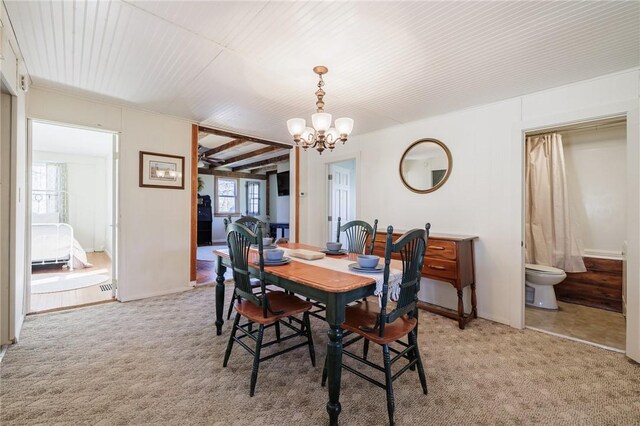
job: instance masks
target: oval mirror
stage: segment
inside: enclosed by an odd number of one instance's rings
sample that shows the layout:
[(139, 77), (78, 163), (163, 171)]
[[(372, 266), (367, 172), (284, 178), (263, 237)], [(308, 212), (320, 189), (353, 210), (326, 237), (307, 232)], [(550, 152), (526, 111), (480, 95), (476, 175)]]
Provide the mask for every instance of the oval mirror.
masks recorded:
[(452, 160), (450, 151), (440, 140), (426, 138), (418, 140), (408, 147), (401, 158), (399, 170), (402, 181), (408, 189), (417, 193), (426, 193), (433, 192), (444, 184), (448, 178), (452, 168)]

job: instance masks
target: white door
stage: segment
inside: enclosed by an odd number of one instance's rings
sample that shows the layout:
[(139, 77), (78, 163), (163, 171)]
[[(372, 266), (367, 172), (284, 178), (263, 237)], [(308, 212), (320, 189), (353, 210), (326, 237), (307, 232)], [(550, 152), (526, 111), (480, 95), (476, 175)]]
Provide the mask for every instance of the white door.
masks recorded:
[[(337, 223), (339, 216), (343, 224), (353, 219), (353, 206), (351, 206), (351, 189), (352, 185), (351, 178), (351, 172), (349, 169), (335, 165), (330, 165), (329, 170), (329, 225), (329, 230), (328, 241), (335, 241), (337, 230)], [(344, 235), (341, 234), (340, 241), (344, 243)]]

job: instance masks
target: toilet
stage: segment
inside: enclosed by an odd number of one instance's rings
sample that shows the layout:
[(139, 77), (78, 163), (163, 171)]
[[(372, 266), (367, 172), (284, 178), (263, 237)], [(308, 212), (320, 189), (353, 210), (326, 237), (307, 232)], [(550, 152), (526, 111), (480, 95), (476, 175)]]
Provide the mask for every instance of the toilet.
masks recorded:
[(553, 286), (561, 282), (566, 278), (566, 274), (563, 270), (549, 266), (532, 264), (525, 264), (526, 298), (527, 305), (545, 309), (556, 310), (558, 309), (555, 293)]

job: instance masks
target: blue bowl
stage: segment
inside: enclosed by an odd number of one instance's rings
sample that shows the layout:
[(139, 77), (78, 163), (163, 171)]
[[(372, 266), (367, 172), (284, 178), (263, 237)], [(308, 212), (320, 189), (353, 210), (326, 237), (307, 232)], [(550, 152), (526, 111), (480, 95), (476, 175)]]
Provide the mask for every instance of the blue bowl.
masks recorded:
[(338, 251), (341, 249), (342, 245), (342, 243), (336, 242), (327, 242), (326, 244), (327, 250), (332, 251)]
[(373, 255), (359, 255), (357, 259), (358, 265), (362, 268), (374, 268), (378, 265), (380, 257)]
[(275, 261), (282, 260), (284, 254), (284, 250), (280, 249), (268, 249), (263, 251), (263, 253), (266, 259), (271, 261)]

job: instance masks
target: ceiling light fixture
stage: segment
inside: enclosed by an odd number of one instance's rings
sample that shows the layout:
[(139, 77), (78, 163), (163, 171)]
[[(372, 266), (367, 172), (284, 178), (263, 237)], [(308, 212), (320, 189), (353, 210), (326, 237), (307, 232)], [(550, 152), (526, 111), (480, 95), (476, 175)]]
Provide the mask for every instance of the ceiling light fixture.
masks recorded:
[(323, 66), (317, 66), (312, 69), (319, 76), (318, 89), (315, 93), (317, 100), (316, 102), (317, 112), (311, 116), (313, 127), (308, 127), (304, 118), (292, 118), (287, 121), (288, 132), (293, 136), (296, 145), (301, 144), (302, 148), (316, 148), (320, 154), (326, 149), (333, 150), (338, 139), (344, 144), (352, 131), (354, 122), (351, 118), (339, 118), (335, 120), (335, 127), (331, 127), (332, 115), (328, 113), (324, 112), (324, 103), (323, 98), (325, 94), (323, 77), (328, 71), (327, 67)]

